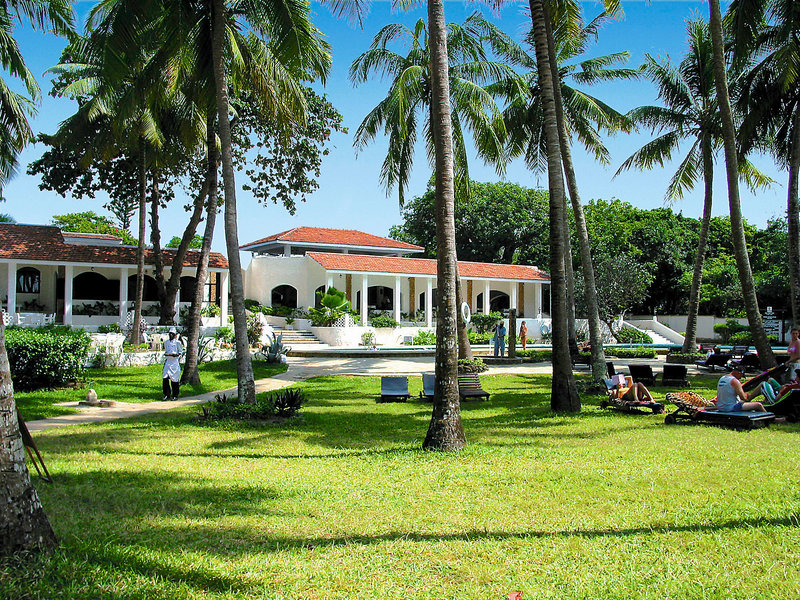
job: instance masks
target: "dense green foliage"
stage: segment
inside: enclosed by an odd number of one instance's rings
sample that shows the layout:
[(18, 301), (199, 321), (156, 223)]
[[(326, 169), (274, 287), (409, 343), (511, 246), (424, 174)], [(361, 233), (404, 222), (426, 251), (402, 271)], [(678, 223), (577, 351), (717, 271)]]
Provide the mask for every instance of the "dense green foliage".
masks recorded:
[(436, 335), (435, 331), (419, 330), (417, 334), (412, 339), (411, 345), (436, 345)]
[(55, 388), (76, 380), (84, 374), (90, 341), (89, 334), (82, 330), (73, 330), (62, 327), (45, 327), (36, 329), (24, 328), (10, 328), (6, 330), (6, 345), (12, 378), (16, 390), (34, 390), (42, 388)]
[(296, 389), (282, 389), (273, 394), (258, 394), (254, 404), (239, 402), (238, 398), (224, 394), (215, 395), (215, 400), (202, 407), (201, 418), (205, 420), (223, 420), (227, 419), (263, 421), (274, 417), (287, 418), (295, 416), (306, 401), (304, 394)]
[(646, 358), (650, 359), (658, 357), (655, 348), (621, 348), (610, 346), (604, 347), (605, 356), (620, 358)]
[(643, 344), (652, 344), (653, 342), (651, 336), (644, 332), (630, 327), (625, 327), (617, 333), (618, 343)]
[(498, 312), (491, 312), (487, 314), (481, 313), (472, 314), (470, 323), (476, 332), (481, 334), (483, 333), (490, 332), (493, 327), (502, 319), (502, 315)]
[(395, 328), (399, 327), (400, 323), (390, 316), (381, 314), (378, 314), (370, 319), (370, 326), (377, 328)]
[(136, 239), (130, 235), (127, 231), (116, 226), (106, 217), (98, 215), (90, 210), (85, 212), (57, 215), (53, 217), (52, 224), (64, 231), (71, 232), (107, 234), (122, 238), (124, 244), (131, 245), (135, 245), (138, 243)]

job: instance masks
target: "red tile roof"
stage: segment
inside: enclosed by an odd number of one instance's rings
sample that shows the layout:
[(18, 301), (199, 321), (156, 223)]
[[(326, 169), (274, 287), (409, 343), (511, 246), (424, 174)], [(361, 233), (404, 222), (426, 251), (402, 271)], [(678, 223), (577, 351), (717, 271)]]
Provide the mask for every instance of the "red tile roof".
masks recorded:
[(424, 248), (416, 245), (355, 230), (309, 227), (298, 227), (240, 246), (243, 250), (272, 241), (279, 242), (292, 242), (309, 244), (353, 246), (416, 250), (424, 250)]
[[(307, 255), (327, 270), (414, 275), (436, 275), (436, 260), (432, 259), (378, 256), (314, 252), (308, 252)], [(549, 275), (535, 267), (523, 265), (510, 265), (459, 261), (459, 273), (461, 277), (472, 278), (503, 279), (529, 281), (549, 281)]]
[[(53, 226), (24, 225), (0, 223), (0, 259), (26, 260), (63, 263), (88, 263), (101, 264), (136, 265), (136, 246), (120, 246), (72, 244), (65, 243), (61, 230)], [(210, 268), (228, 268), (227, 259), (220, 253), (211, 253), (209, 263)], [(188, 251), (184, 263), (185, 267), (197, 266), (199, 251)], [(174, 250), (163, 250), (164, 266), (170, 266), (174, 256)], [(145, 263), (153, 265), (152, 250), (148, 249), (145, 254)]]
[(78, 238), (98, 239), (113, 240), (121, 240), (120, 236), (115, 236), (111, 234), (92, 233), (76, 232), (63, 232), (67, 237)]

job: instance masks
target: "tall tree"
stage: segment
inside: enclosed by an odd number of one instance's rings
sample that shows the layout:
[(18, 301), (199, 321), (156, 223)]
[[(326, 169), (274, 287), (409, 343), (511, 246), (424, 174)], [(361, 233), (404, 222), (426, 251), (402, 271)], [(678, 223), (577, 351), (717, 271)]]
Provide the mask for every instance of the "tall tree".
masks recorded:
[(551, 395), (551, 408), (558, 412), (575, 412), (580, 410), (580, 400), (574, 378), (568, 340), (565, 269), (564, 264), (566, 251), (563, 234), (566, 206), (566, 199), (562, 169), (562, 158), (555, 102), (554, 82), (552, 76), (547, 29), (547, 7), (542, 0), (529, 0), (543, 113), (543, 127), (547, 155), (549, 199), (551, 304), (552, 324), (553, 369)]
[[(695, 187), (699, 178), (703, 178), (704, 188), (703, 216), (694, 264), (688, 307), (688, 314), (683, 352), (695, 352), (697, 325), (702, 277), (712, 211), (714, 156), (722, 143), (720, 116), (717, 103), (713, 71), (713, 54), (707, 22), (698, 18), (687, 22), (689, 51), (676, 68), (668, 59), (658, 61), (648, 54), (645, 57), (644, 72), (657, 86), (659, 97), (666, 106), (645, 106), (634, 109), (628, 115), (633, 121), (662, 133), (657, 138), (648, 143), (623, 162), (616, 174), (630, 168), (649, 169), (668, 161), (685, 140), (691, 143), (688, 151), (680, 163), (667, 188), (665, 201), (672, 203), (684, 197), (687, 192)], [(743, 157), (739, 163), (741, 175), (752, 187), (763, 185), (771, 181)]]
[(710, 19), (709, 24), (713, 50), (713, 65), (714, 77), (721, 118), (723, 143), (724, 146), (732, 235), (745, 309), (762, 368), (768, 368), (777, 364), (765, 332), (759, 310), (745, 238), (739, 193), (738, 178), (739, 173), (736, 134), (728, 89), (722, 20), (720, 12), (719, 0), (709, 0)]

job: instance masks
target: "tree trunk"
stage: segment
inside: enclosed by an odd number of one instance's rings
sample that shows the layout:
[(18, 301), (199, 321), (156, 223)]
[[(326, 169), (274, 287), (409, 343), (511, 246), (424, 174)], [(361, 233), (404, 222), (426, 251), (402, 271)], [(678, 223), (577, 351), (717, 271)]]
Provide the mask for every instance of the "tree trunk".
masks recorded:
[(234, 324), (238, 387), (238, 398), (240, 402), (255, 403), (255, 385), (248, 339), (244, 297), (243, 278), (239, 250), (237, 216), (235, 179), (232, 156), (227, 79), (223, 63), (225, 19), (225, 0), (213, 0), (213, 23), (212, 40), (213, 66), (216, 85), (216, 98), (218, 118), (218, 129), (221, 149), (224, 195), (224, 218), (231, 290), (230, 298)]
[(137, 256), (136, 290), (134, 304), (134, 316), (129, 341), (133, 344), (140, 344), (142, 340), (141, 332), (142, 328), (142, 310), (144, 279), (146, 238), (146, 210), (147, 202), (146, 161), (144, 141), (140, 139), (139, 191), (139, 218)]
[(208, 174), (206, 174), (200, 191), (195, 199), (191, 216), (182, 236), (179, 246), (175, 249), (170, 269), (170, 275), (164, 286), (165, 300), (161, 307), (161, 320), (163, 324), (173, 324), (176, 320), (175, 307), (175, 301), (180, 289), (180, 281), (185, 258), (203, 215), (209, 188)]
[(568, 342), (567, 315), (566, 311), (565, 248), (563, 233), (563, 223), (565, 219), (565, 196), (555, 104), (554, 88), (549, 61), (545, 6), (542, 0), (529, 0), (537, 60), (537, 70), (540, 82), (548, 165), (551, 294), (553, 366), (551, 408), (558, 412), (578, 412), (581, 407), (573, 374)]
[[(598, 382), (604, 379), (607, 373), (606, 360), (604, 352), (593, 264), (591, 256), (591, 249), (585, 217), (581, 202), (575, 173), (571, 157), (571, 147), (564, 120), (560, 77), (554, 51), (549, 53), (550, 68), (553, 79), (553, 86), (560, 147), (564, 171), (576, 225), (576, 231), (584, 282), (584, 294), (587, 311), (593, 380)], [(551, 22), (546, 20), (548, 43), (548, 50), (554, 49), (554, 43)], [(568, 281), (571, 274), (567, 273)], [(574, 321), (574, 309), (572, 316)]]
[(456, 272), (456, 295), (457, 317), (458, 355), (459, 359), (472, 360), (474, 356), (468, 336), (466, 323), (462, 317), (461, 308), (463, 300), (461, 289), (461, 280), (457, 267)]
[(766, 369), (776, 365), (776, 361), (765, 333), (758, 305), (746, 243), (740, 204), (738, 181), (738, 166), (736, 142), (736, 136), (728, 91), (724, 53), (724, 45), (719, 0), (709, 0), (710, 17), (709, 22), (714, 57), (713, 66), (718, 101), (722, 123), (722, 130), (725, 154), (732, 237), (745, 308), (751, 331), (762, 368)]
[(571, 233), (567, 216), (568, 212), (565, 198), (564, 210), (563, 235), (565, 249), (564, 256), (564, 269), (566, 286), (565, 291), (565, 308), (567, 316), (568, 345), (571, 357), (577, 357), (579, 352), (577, 342), (574, 275), (571, 251)]
[(704, 187), (704, 208), (690, 292), (687, 321), (684, 344), (681, 350), (685, 353), (693, 353), (697, 351), (696, 337), (703, 269), (711, 216), (713, 197), (713, 151), (709, 134), (704, 134), (701, 146), (703, 165)]
[(455, 243), (455, 200), (448, 60), (444, 12), (442, 0), (429, 0), (427, 4), (431, 59), (432, 111), (433, 117), (431, 125), (434, 139), (435, 169), (435, 208), (437, 251), (437, 339), (435, 373), (436, 383), (433, 410), (423, 448), (430, 450), (459, 450), (465, 448), (466, 442), (460, 414), (460, 400), (458, 392), (458, 323), (455, 286), (458, 272)]
[(25, 452), (20, 430), (14, 398), (9, 363), (5, 346), (5, 328), (0, 318), (0, 490), (2, 497), (0, 504), (0, 557), (23, 551), (45, 550), (57, 546), (57, 540), (31, 480), (25, 461)]
[(205, 286), (208, 276), (208, 266), (217, 213), (218, 174), (218, 155), (216, 146), (215, 123), (215, 115), (209, 114), (207, 121), (207, 173), (206, 178), (208, 195), (206, 223), (196, 274), (196, 284), (194, 296), (191, 307), (187, 335), (187, 348), (184, 368), (181, 382), (196, 386), (200, 384), (200, 376), (198, 366), (200, 320)]
[(159, 221), (160, 199), (160, 192), (158, 184), (158, 175), (154, 170), (152, 180), (152, 189), (150, 202), (151, 206), (151, 240), (154, 270), (154, 277), (156, 284), (160, 310), (159, 325), (171, 325), (172, 321), (165, 321), (165, 309), (166, 297), (163, 255), (161, 245), (160, 226)]
[(799, 188), (798, 179), (800, 172), (800, 106), (796, 106), (792, 120), (789, 167), (788, 193), (787, 210), (789, 256), (788, 260), (790, 276), (790, 293), (793, 327), (800, 323), (800, 209), (798, 201)]

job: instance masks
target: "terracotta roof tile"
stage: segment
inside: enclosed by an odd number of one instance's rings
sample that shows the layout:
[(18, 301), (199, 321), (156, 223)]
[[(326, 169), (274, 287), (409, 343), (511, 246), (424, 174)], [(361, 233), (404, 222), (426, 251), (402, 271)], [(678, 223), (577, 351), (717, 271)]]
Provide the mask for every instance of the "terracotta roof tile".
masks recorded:
[[(82, 263), (136, 265), (136, 246), (120, 246), (72, 244), (65, 243), (60, 229), (53, 226), (25, 225), (0, 223), (0, 259), (26, 260), (65, 263)], [(210, 268), (228, 268), (228, 261), (221, 253), (211, 253), (209, 263)], [(184, 264), (187, 267), (197, 266), (199, 251), (188, 251)], [(174, 258), (174, 250), (163, 250), (165, 266), (169, 266)], [(152, 251), (148, 249), (145, 254), (145, 263), (153, 265)]]
[[(400, 274), (407, 275), (436, 275), (436, 260), (432, 259), (375, 256), (314, 252), (308, 252), (307, 255), (327, 270)], [(459, 273), (461, 277), (473, 278), (504, 279), (528, 281), (549, 281), (549, 275), (535, 267), (523, 265), (506, 265), (500, 264), (459, 261)]]
[(241, 250), (272, 241), (308, 243), (327, 245), (338, 245), (402, 249), (413, 250), (424, 250), (424, 248), (416, 245), (355, 230), (311, 227), (297, 227), (241, 246)]

